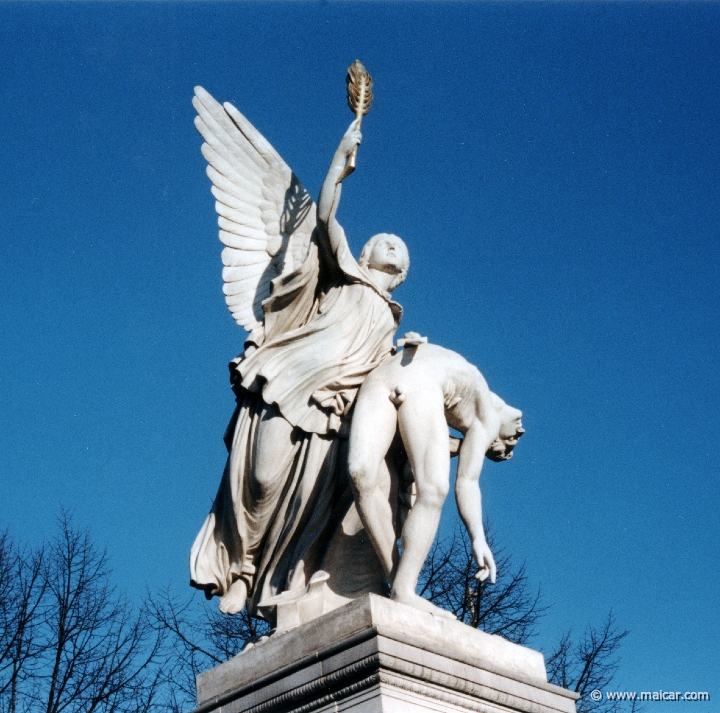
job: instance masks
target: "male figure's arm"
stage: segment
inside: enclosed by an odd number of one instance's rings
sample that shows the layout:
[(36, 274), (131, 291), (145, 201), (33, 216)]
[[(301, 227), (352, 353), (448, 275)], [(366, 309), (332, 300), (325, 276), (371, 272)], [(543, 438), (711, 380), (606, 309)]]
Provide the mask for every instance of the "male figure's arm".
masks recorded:
[(492, 553), (487, 543), (482, 522), (482, 501), (479, 480), (486, 452), (497, 436), (499, 428), (499, 419), (493, 406), (489, 390), (485, 386), (477, 396), (476, 416), (465, 434), (459, 453), (455, 492), (458, 509), (471, 540), (473, 553), (480, 568), (476, 576), (481, 582), (488, 578), (494, 584), (496, 577), (496, 567)]

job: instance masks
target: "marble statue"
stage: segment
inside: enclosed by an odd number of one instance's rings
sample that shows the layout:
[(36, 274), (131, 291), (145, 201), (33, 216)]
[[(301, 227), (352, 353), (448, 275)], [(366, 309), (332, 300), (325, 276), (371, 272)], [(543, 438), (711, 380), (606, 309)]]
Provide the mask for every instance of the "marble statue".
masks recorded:
[[(491, 392), (481, 373), (458, 354), (433, 344), (422, 343), (423, 339), (412, 333), (406, 336), (404, 350), (387, 359), (369, 374), (359, 392), (354, 411), (350, 436), (349, 469), (359, 515), (374, 545), (392, 587), (392, 599), (443, 616), (452, 616), (416, 594), (418, 576), (437, 532), (442, 507), (449, 488), (450, 474), (450, 449), (448, 445), (448, 425), (462, 433), (464, 438), (460, 446), (455, 490), (458, 509), (470, 537), (474, 556), (479, 566), (478, 579), (495, 581), (496, 567), (483, 530), (479, 479), (484, 457), (499, 461), (509, 459), (522, 433), (521, 413)], [(391, 476), (384, 463), (398, 431), (415, 481), (416, 498), (402, 526), (402, 556), (398, 555), (396, 517), (386, 494), (393, 489), (382, 481)]]
[[(409, 265), (408, 251), (400, 237), (382, 232), (369, 240), (356, 261), (336, 216), (344, 180), (355, 168), (361, 121), (372, 100), (372, 80), (357, 61), (348, 73), (348, 102), (356, 117), (341, 139), (323, 183), (317, 206), (281, 157), (232, 104), (221, 105), (199, 86), (193, 100), (220, 226), (225, 300), (236, 322), (248, 332), (243, 353), (229, 364), (237, 405), (225, 435), (228, 459), (213, 506), (193, 544), (190, 557), (191, 585), (220, 600), (220, 610), (231, 615), (243, 610), (267, 618), (278, 631), (298, 625), (364, 594), (381, 594), (436, 615), (449, 616), (416, 594), (417, 579), (436, 533), (450, 473), (449, 426), (463, 433), (464, 440), (450, 439), (459, 455), (455, 497), (479, 566), (478, 579), (495, 581), (495, 564), (483, 531), (479, 477), (484, 457), (507, 460), (523, 432), (520, 413), (491, 392), (479, 371), (460, 356), (410, 332), (398, 345), (405, 348), (398, 354), (392, 342), (403, 312), (389, 294), (405, 280)], [(404, 487), (413, 481), (416, 497), (409, 508)], [(402, 557), (396, 543), (401, 535)]]
[(365, 245), (358, 261), (352, 256), (343, 230), (336, 218), (345, 168), (361, 141), (357, 117), (341, 140), (322, 187), (317, 207), (290, 168), (242, 114), (230, 104), (221, 105), (199, 86), (195, 91), (196, 126), (205, 141), (202, 148), (218, 211), (226, 302), (237, 323), (249, 332), (244, 353), (231, 363), (231, 378), (238, 402), (225, 437), (230, 455), (212, 508), (191, 550), (191, 585), (204, 591), (207, 597), (220, 596), (220, 610), (232, 614), (246, 607), (254, 614), (262, 602), (284, 592), (303, 591), (321, 567), (339, 522), (347, 522), (347, 510), (341, 507), (350, 411), (363, 380), (392, 353), (394, 334), (401, 318), (401, 308), (389, 295), (405, 279), (410, 261), (404, 241), (392, 234), (376, 235)]

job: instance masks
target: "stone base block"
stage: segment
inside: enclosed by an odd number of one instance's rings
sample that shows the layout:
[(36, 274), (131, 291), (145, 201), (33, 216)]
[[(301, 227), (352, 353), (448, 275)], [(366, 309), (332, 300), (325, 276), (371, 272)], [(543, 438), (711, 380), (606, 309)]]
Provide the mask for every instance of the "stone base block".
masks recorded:
[(198, 706), (195, 713), (297, 713), (351, 711), (355, 713), (421, 713), (430, 711), (448, 713), (499, 713), (503, 711), (530, 713), (575, 713), (576, 694), (548, 683), (542, 654), (456, 622), (429, 614), (375, 595), (367, 595), (308, 623), (276, 635), (197, 677)]

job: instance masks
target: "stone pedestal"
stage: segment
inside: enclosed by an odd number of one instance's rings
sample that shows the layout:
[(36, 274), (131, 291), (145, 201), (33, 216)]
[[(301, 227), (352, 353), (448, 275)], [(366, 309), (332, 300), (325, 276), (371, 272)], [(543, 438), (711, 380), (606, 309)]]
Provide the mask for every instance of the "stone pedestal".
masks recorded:
[(198, 707), (194, 713), (296, 713), (348, 711), (354, 713), (408, 713), (447, 712), (499, 713), (505, 711), (532, 713), (574, 713), (577, 695), (547, 682), (543, 654), (453, 621), (428, 614), (375, 595), (367, 595), (299, 627), (278, 634), (197, 677)]

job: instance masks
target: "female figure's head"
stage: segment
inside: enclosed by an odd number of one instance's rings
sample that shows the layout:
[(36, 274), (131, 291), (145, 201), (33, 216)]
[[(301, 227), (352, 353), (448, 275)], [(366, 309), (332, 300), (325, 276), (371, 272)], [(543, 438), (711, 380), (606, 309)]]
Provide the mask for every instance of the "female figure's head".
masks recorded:
[(358, 262), (361, 267), (394, 276), (387, 288), (391, 292), (405, 280), (409, 266), (409, 254), (405, 243), (397, 235), (381, 233), (372, 237), (363, 248)]

